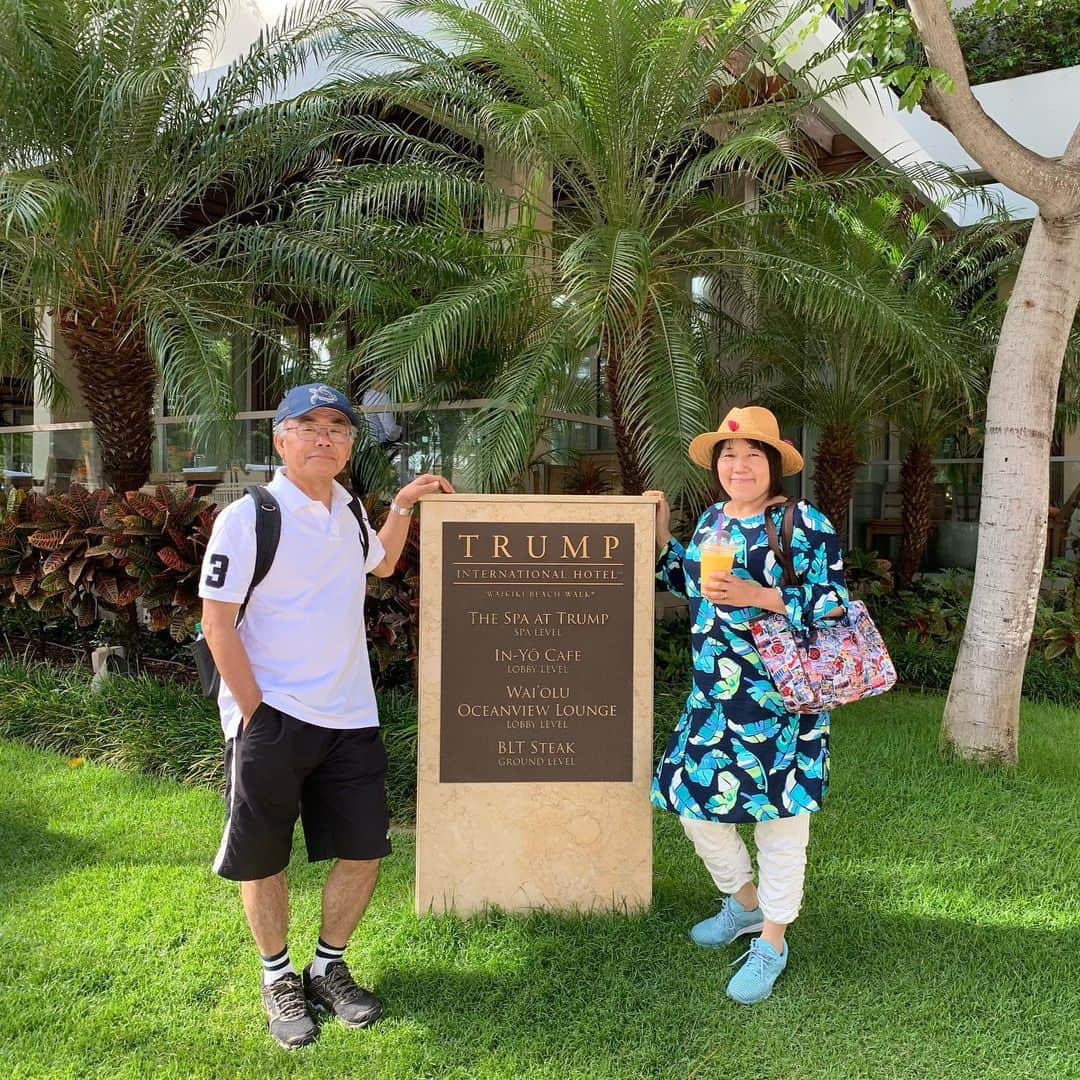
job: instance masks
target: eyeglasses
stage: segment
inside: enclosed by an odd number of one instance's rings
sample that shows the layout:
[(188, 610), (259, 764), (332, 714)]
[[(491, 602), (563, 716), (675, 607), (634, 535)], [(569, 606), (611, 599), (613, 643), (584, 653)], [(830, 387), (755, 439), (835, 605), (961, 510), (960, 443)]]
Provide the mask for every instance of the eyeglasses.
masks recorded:
[(314, 442), (320, 433), (325, 433), (329, 440), (334, 443), (341, 443), (352, 442), (354, 435), (354, 430), (351, 426), (343, 425), (319, 425), (312, 423), (299, 423), (285, 429), (295, 432), (299, 439), (306, 442)]

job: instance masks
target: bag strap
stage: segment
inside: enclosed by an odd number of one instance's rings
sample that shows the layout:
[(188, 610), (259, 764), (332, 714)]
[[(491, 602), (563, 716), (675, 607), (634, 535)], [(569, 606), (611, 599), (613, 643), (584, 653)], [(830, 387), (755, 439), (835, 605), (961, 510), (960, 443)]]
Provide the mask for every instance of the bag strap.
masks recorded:
[(261, 583), (271, 568), (280, 539), (281, 527), (280, 507), (274, 495), (261, 485), (253, 485), (245, 488), (244, 494), (253, 498), (256, 510), (255, 528), (256, 540), (256, 557), (253, 575), (244, 599), (237, 613), (236, 626), (239, 626), (243, 619), (254, 588)]
[(790, 554), (794, 528), (794, 515), (796, 500), (789, 500), (782, 504), (784, 512), (781, 528), (782, 544), (778, 539), (771, 512), (774, 507), (767, 508), (764, 515), (765, 529), (769, 546), (777, 562), (782, 567), (782, 587), (799, 585), (799, 579)]
[(360, 539), (363, 550), (364, 563), (366, 563), (369, 551), (369, 535), (364, 511), (362, 501), (358, 495), (353, 494), (348, 505), (349, 510), (352, 512), (357, 521), (359, 527)]

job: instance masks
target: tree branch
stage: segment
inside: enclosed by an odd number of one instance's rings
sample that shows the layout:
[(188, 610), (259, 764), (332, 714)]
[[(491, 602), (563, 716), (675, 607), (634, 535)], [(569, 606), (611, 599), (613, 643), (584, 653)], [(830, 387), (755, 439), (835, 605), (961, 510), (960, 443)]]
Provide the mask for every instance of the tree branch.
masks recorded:
[(953, 79), (954, 91), (948, 94), (931, 84), (926, 90), (928, 114), (949, 129), (966, 151), (995, 179), (1035, 202), (1043, 218), (1052, 219), (1074, 216), (1080, 212), (1080, 125), (1074, 134), (1064, 156), (1058, 161), (1048, 159), (1024, 146), (1011, 136), (984, 111), (972, 92), (959, 42), (945, 0), (910, 0), (910, 10), (931, 66), (945, 71)]

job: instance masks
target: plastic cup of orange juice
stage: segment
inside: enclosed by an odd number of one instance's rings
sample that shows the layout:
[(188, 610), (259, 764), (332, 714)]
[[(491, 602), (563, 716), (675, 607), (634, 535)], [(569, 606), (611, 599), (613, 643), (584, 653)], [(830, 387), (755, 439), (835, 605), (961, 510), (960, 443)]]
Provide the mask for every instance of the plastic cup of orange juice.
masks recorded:
[(715, 533), (700, 544), (701, 576), (702, 584), (707, 583), (711, 574), (722, 573), (728, 573), (732, 570), (736, 553), (735, 542), (728, 532), (722, 530)]

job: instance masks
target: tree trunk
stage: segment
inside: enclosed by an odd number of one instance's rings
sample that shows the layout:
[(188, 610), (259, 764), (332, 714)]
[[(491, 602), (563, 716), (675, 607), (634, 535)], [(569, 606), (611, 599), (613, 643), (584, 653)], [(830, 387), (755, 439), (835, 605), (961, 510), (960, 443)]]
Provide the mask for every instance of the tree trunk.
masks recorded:
[(141, 334), (131, 330), (130, 323), (113, 307), (88, 308), (84, 310), (69, 309), (60, 314), (60, 329), (71, 351), (80, 386), (100, 445), (105, 483), (118, 492), (136, 490), (147, 482), (150, 470), (153, 431), (152, 414), (156, 384), (156, 371)]
[(443, 476), (449, 481), (453, 482), (454, 465), (459, 441), (460, 425), (460, 417), (455, 413), (439, 410), (436, 414), (439, 433), (439, 467)]
[(917, 445), (912, 446), (901, 466), (902, 524), (902, 535), (896, 578), (898, 588), (909, 589), (921, 562), (932, 528), (932, 499), (934, 472), (932, 452), (928, 447)]
[(1040, 215), (1034, 223), (1001, 331), (988, 394), (978, 554), (971, 603), (944, 714), (942, 745), (964, 758), (1016, 762), (1021, 689), (1042, 571), (1047, 523), (1049, 459), (1058, 385), (1065, 347), (1080, 298), (1080, 220), (1047, 221)]
[(854, 436), (851, 431), (838, 425), (830, 425), (822, 431), (814, 454), (815, 468), (814, 484), (815, 500), (818, 506), (827, 516), (839, 534), (843, 535), (846, 528), (848, 510), (860, 461)]
[(605, 357), (605, 378), (623, 490), (627, 495), (639, 495), (646, 489), (645, 479), (640, 465), (634, 433), (625, 424), (620, 381), (622, 374), (621, 355), (617, 349), (609, 348)]
[[(1050, 527), (1052, 535), (1048, 543), (1048, 557), (1052, 559), (1057, 558), (1065, 554), (1067, 546), (1067, 539), (1072, 518), (1080, 504), (1080, 485), (1076, 485), (1073, 490), (1064, 502)], [(1080, 558), (1074, 565), (1074, 577), (1080, 582)]]

